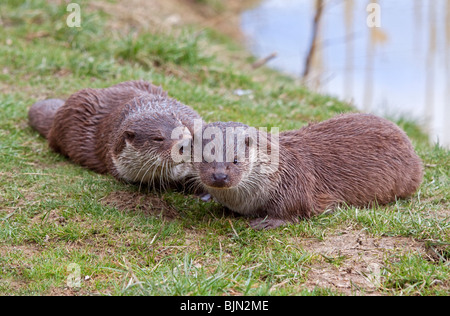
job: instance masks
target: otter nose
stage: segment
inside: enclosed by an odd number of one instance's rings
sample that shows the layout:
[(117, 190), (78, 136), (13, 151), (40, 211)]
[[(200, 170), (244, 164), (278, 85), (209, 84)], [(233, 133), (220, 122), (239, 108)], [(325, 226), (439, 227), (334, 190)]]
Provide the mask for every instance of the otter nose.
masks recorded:
[(215, 173), (213, 174), (213, 178), (215, 181), (222, 182), (227, 182), (228, 178), (228, 175), (223, 173)]

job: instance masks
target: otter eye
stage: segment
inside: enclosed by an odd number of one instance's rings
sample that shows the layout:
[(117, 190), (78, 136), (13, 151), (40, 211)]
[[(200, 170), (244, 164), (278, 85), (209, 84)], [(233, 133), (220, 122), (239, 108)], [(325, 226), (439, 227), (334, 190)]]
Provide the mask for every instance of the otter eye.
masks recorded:
[(124, 132), (124, 136), (127, 140), (131, 141), (134, 140), (135, 136), (136, 136), (134, 132), (130, 131), (126, 131)]

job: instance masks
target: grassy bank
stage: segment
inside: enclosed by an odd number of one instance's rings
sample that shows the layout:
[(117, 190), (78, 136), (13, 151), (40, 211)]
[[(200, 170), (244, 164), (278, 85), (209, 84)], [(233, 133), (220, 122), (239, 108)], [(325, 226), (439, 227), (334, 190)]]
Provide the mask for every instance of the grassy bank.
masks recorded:
[[(447, 295), (450, 288), (450, 210), (450, 152), (427, 143), (427, 138), (414, 124), (404, 121), (398, 122), (407, 132), (427, 167), (424, 183), (412, 199), (373, 209), (341, 209), (332, 214), (325, 214), (299, 224), (270, 231), (256, 232), (249, 228), (246, 219), (225, 212), (221, 206), (175, 192), (157, 194), (139, 191), (137, 187), (120, 183), (109, 176), (99, 175), (76, 165), (49, 150), (45, 140), (27, 126), (27, 109), (34, 101), (51, 97), (63, 98), (84, 87), (101, 88), (126, 80), (143, 79), (162, 86), (172, 96), (196, 109), (206, 121), (233, 120), (256, 126), (278, 126), (283, 130), (301, 127), (311, 120), (322, 120), (343, 112), (353, 111), (352, 107), (335, 99), (310, 92), (291, 79), (266, 69), (251, 70), (253, 58), (231, 39), (218, 30), (192, 18), (189, 25), (174, 22), (178, 16), (152, 20), (152, 8), (144, 7), (141, 12), (148, 12), (148, 19), (141, 23), (124, 16), (115, 7), (125, 4), (107, 2), (95, 5), (80, 0), (82, 11), (81, 28), (68, 28), (66, 5), (43, 1), (6, 1), (0, 3), (0, 194), (0, 295), (90, 295), (94, 294), (115, 295), (145, 294), (156, 295), (332, 295), (347, 294), (412, 295)], [(218, 1), (190, 1), (192, 6), (211, 15), (226, 14), (227, 8)], [(68, 282), (78, 271), (82, 283), (74, 287)], [(233, 92), (238, 89), (251, 90), (250, 94), (239, 96)]]

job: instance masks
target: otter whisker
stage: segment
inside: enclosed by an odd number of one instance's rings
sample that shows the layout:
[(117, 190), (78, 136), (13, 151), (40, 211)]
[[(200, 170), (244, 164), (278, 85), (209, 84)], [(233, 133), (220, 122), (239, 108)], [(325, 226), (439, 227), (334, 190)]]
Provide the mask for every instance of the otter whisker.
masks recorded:
[(148, 173), (151, 172), (152, 172), (152, 174), (151, 178), (147, 181), (149, 186), (149, 181), (154, 178), (154, 173), (157, 168), (156, 166), (159, 164), (157, 160), (152, 160), (151, 163), (151, 165), (147, 167), (147, 171), (146, 169), (144, 176), (141, 179), (140, 186), (141, 186), (143, 182), (146, 178)]
[(159, 166), (152, 169), (152, 173), (151, 178), (152, 184), (152, 188), (155, 192), (156, 188), (155, 181), (155, 175), (158, 169), (160, 166), (161, 168), (160, 163), (157, 159), (157, 161), (155, 161), (155, 165), (158, 164), (158, 165)]
[[(172, 179), (170, 171), (173, 166), (168, 159), (167, 146), (172, 143), (171, 132), (182, 126), (192, 131), (196, 120), (202, 122), (201, 116), (191, 108), (170, 97), (163, 89), (144, 80), (123, 82), (104, 89), (83, 89), (73, 94), (66, 100), (51, 99), (37, 102), (29, 110), (29, 124), (47, 138), (50, 148), (57, 152), (63, 153), (73, 161), (99, 173), (109, 173), (119, 180), (139, 184), (139, 191), (146, 182), (155, 186), (159, 176), (160, 187), (165, 189)], [(177, 181), (184, 181), (178, 177)]]
[[(152, 163), (152, 159), (151, 157), (147, 159), (147, 161), (143, 160), (146, 162), (144, 163), (143, 163), (141, 167), (137, 173), (136, 174), (134, 178), (134, 181), (137, 181), (140, 175), (141, 171), (145, 168), (146, 168), (149, 163)], [(145, 174), (141, 177), (141, 183), (142, 185), (142, 181), (146, 174), (144, 173)]]
[(146, 167), (147, 169), (144, 174), (141, 178), (139, 186), (139, 190), (140, 190), (143, 182), (146, 177), (148, 172), (151, 170), (152, 170), (153, 166), (155, 165), (155, 161), (151, 160), (153, 159), (151, 157), (145, 164), (145, 166), (149, 164), (151, 165)]

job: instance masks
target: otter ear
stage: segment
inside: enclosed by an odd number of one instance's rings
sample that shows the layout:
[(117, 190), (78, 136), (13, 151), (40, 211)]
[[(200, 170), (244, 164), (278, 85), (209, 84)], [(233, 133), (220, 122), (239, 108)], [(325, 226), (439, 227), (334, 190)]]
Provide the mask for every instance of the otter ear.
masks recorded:
[(123, 135), (124, 135), (124, 139), (127, 141), (132, 142), (135, 138), (136, 135), (135, 132), (129, 131), (125, 131)]

